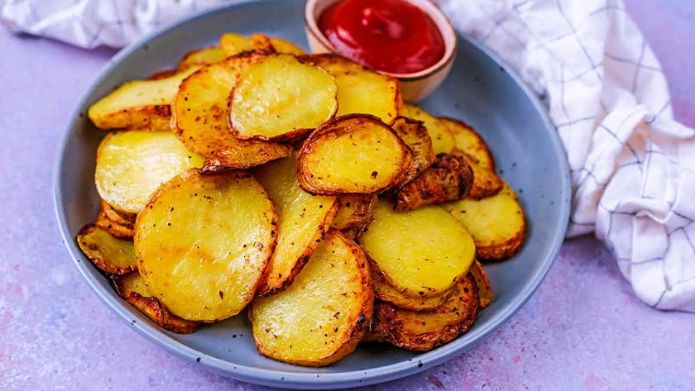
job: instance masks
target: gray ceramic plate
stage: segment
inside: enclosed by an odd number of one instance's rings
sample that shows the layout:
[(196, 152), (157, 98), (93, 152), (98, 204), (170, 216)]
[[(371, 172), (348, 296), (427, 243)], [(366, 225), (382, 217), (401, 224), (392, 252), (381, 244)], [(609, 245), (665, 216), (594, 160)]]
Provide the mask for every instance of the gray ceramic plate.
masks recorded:
[(422, 104), (433, 113), (464, 119), (481, 132), (493, 151), (501, 174), (519, 194), (529, 221), (528, 240), (521, 253), (508, 262), (487, 266), (497, 295), (496, 301), (482, 313), (474, 328), (469, 333), (446, 345), (424, 354), (415, 354), (387, 346), (362, 346), (344, 360), (325, 368), (307, 368), (280, 363), (256, 354), (248, 322), (244, 316), (238, 316), (220, 323), (204, 327), (192, 335), (177, 335), (158, 328), (115, 294), (108, 279), (98, 272), (76, 247), (74, 237), (82, 226), (93, 221), (98, 207), (98, 198), (93, 181), (96, 147), (106, 132), (95, 129), (84, 115), (90, 104), (124, 81), (144, 77), (158, 70), (173, 66), (182, 55), (191, 49), (211, 45), (223, 31), (246, 33), (262, 32), (304, 44), (303, 0), (277, 0), (264, 2), (244, 2), (191, 17), (159, 32), (120, 52), (108, 65), (78, 107), (67, 129), (55, 174), (55, 206), (64, 241), (78, 269), (102, 300), (134, 328), (155, 343), (191, 362), (229, 377), (260, 384), (298, 388), (334, 388), (378, 383), (410, 375), (441, 363), (473, 346), (518, 310), (542, 281), (562, 242), (569, 214), (570, 187), (564, 152), (543, 108), (536, 99), (502, 63), (479, 45), (462, 37), (452, 73), (439, 89)]

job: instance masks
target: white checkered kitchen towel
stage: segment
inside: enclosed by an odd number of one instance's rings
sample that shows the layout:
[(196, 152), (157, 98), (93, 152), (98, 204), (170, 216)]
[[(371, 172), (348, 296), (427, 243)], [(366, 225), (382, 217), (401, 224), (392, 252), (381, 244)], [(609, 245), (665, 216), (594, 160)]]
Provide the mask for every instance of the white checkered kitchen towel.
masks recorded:
[[(619, 0), (440, 0), (441, 4), (459, 30), (484, 43), (515, 68), (535, 91), (547, 98), (551, 117), (565, 146), (572, 173), (574, 196), (568, 237), (594, 232), (613, 251), (621, 271), (641, 299), (653, 308), (694, 311), (694, 131), (674, 121), (665, 79), (658, 61)], [(120, 48), (163, 24), (200, 9), (231, 2), (223, 0), (0, 0), (0, 18), (13, 30), (46, 36), (88, 48), (104, 45)]]

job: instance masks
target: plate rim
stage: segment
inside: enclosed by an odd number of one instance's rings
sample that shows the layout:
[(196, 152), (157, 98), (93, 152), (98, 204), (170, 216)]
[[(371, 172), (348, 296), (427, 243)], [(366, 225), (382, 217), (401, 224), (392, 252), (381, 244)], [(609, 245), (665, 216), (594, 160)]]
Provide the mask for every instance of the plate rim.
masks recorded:
[[(107, 306), (135, 328), (137, 332), (153, 343), (182, 358), (227, 377), (255, 384), (296, 388), (332, 388), (373, 385), (415, 374), (438, 365), (468, 350), (508, 320), (528, 301), (544, 279), (557, 256), (564, 239), (567, 223), (554, 233), (548, 253), (538, 272), (491, 322), (483, 327), (477, 328), (453, 341), (436, 349), (413, 358), (392, 364), (361, 370), (353, 370), (335, 373), (304, 372), (300, 373), (261, 368), (237, 364), (203, 353), (178, 341), (157, 327), (134, 319), (135, 310), (124, 305), (123, 301), (111, 295), (102, 288), (96, 276), (91, 274), (88, 268), (93, 267), (89, 262), (83, 262), (79, 250), (70, 234), (65, 213), (62, 207), (61, 176), (65, 152), (73, 130), (90, 95), (121, 62), (155, 38), (168, 33), (182, 25), (218, 12), (250, 3), (260, 3), (264, 0), (237, 0), (230, 3), (200, 11), (189, 16), (162, 26), (127, 46), (112, 57), (101, 69), (98, 76), (84, 93), (68, 120), (54, 159), (52, 182), (54, 210), (62, 240), (75, 266), (94, 292)], [(500, 66), (525, 94), (539, 115), (550, 138), (557, 164), (563, 174), (560, 179), (561, 197), (559, 221), (569, 221), (571, 200), (570, 172), (564, 148), (546, 109), (538, 98), (515, 71), (510, 68), (501, 58), (476, 39), (457, 32), (458, 38), (465, 40)]]

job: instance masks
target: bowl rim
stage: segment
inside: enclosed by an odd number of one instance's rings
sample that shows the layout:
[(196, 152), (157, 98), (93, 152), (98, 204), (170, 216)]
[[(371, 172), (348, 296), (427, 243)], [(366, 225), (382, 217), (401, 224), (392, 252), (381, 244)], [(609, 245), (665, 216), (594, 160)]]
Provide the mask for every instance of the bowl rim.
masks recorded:
[[(438, 4), (429, 0), (404, 0), (425, 12), (433, 22), (438, 30), (442, 35), (445, 42), (445, 52), (441, 58), (436, 63), (429, 67), (417, 72), (405, 73), (396, 73), (375, 69), (376, 72), (399, 79), (403, 81), (413, 81), (425, 79), (445, 69), (454, 59), (457, 49), (457, 41), (458, 36), (451, 22), (441, 9)], [(306, 31), (310, 34), (325, 47), (334, 53), (343, 56), (343, 54), (336, 50), (326, 37), (320, 30), (317, 24), (317, 19), (314, 14), (314, 11), (321, 2), (328, 2), (332, 4), (341, 0), (307, 0), (305, 4), (304, 16)], [(443, 24), (438, 23), (436, 19), (443, 20)], [(447, 45), (448, 39), (451, 44)]]
[(168, 33), (184, 24), (210, 16), (214, 13), (252, 3), (259, 3), (263, 0), (236, 0), (235, 2), (200, 11), (189, 16), (165, 25), (139, 39), (120, 51), (106, 63), (95, 80), (85, 92), (71, 115), (56, 152), (52, 181), (54, 209), (61, 236), (75, 266), (91, 288), (103, 302), (147, 339), (159, 346), (190, 362), (199, 364), (209, 370), (241, 381), (270, 386), (281, 386), (300, 389), (322, 389), (372, 385), (412, 375), (438, 365), (472, 347), (505, 322), (527, 302), (547, 274), (561, 247), (570, 213), (570, 199), (571, 189), (568, 165), (564, 149), (544, 106), (517, 74), (496, 55), (472, 38), (458, 35), (457, 38), (466, 40), (501, 67), (523, 91), (538, 113), (549, 135), (562, 174), (559, 181), (561, 193), (559, 221), (562, 227), (554, 232), (545, 261), (537, 272), (523, 287), (520, 291), (489, 323), (474, 329), (447, 344), (413, 358), (392, 364), (372, 368), (333, 373), (301, 372), (267, 369), (233, 363), (201, 352), (178, 341), (171, 334), (148, 322), (139, 320), (144, 318), (134, 309), (128, 306), (112, 292), (101, 286), (101, 275), (94, 273), (94, 268), (81, 253), (71, 235), (63, 205), (61, 178), (66, 148), (76, 127), (82, 119), (82, 110), (89, 103), (88, 98), (123, 61), (155, 38)]

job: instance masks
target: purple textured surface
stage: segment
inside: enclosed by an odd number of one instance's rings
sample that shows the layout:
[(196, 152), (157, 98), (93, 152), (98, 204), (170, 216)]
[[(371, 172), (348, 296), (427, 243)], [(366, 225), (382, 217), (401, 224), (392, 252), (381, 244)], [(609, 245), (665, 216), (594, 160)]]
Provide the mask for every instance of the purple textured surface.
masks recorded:
[[(98, 300), (71, 263), (60, 238), (53, 213), (51, 179), (52, 166), (63, 129), (74, 106), (111, 55), (111, 50), (89, 52), (46, 40), (13, 36), (0, 28), (0, 198), (0, 266), (0, 390), (59, 389), (188, 389), (192, 390), (263, 389), (217, 376), (171, 355), (142, 338)], [(596, 390), (693, 389), (694, 379), (694, 314), (656, 312), (639, 302), (619, 273), (613, 258), (597, 240), (587, 237), (567, 242), (543, 284), (533, 298), (508, 322), (472, 350), (434, 369), (378, 387), (391, 390), (472, 389), (577, 389)], [(690, 126), (694, 125), (694, 3), (681, 0), (654, 2), (627, 0), (627, 5), (662, 62), (669, 78), (676, 118)]]

